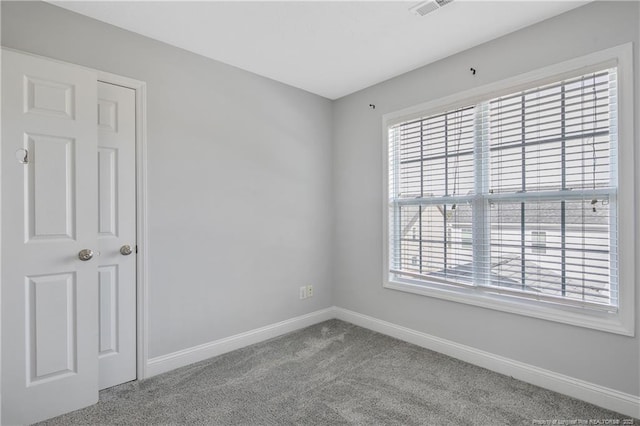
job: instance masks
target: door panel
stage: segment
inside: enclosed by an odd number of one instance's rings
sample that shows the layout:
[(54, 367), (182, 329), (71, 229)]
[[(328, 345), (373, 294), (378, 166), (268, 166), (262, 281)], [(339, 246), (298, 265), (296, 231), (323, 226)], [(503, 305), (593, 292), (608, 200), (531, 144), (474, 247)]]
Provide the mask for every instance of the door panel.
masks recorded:
[(99, 267), (99, 293), (100, 307), (99, 354), (104, 355), (110, 354), (118, 352), (118, 323), (117, 319), (118, 309), (118, 269), (117, 265), (110, 265)]
[(88, 70), (10, 51), (2, 50), (2, 246), (2, 424), (32, 423), (95, 403), (98, 398), (98, 361), (96, 355), (98, 344), (98, 279), (96, 258), (81, 262), (77, 253), (83, 249), (97, 250), (97, 138), (96, 131), (97, 75)]
[[(98, 243), (101, 254), (99, 264), (99, 388), (104, 389), (136, 378), (136, 246), (135, 143), (135, 90), (100, 82), (98, 86), (98, 222)], [(132, 249), (131, 255), (124, 255), (119, 251), (123, 245), (129, 245)]]
[(26, 102), (24, 108), (25, 113), (38, 114), (42, 114), (60, 118), (74, 119), (75, 104), (74, 85), (46, 79), (38, 79), (25, 75), (26, 89), (25, 87)]
[(100, 147), (98, 150), (98, 173), (99, 185), (98, 189), (99, 199), (99, 234), (103, 237), (117, 237), (116, 221), (117, 221), (116, 197), (117, 159), (118, 150), (111, 148), (106, 148)]
[(76, 289), (75, 275), (71, 273), (54, 274), (34, 277), (28, 277), (28, 284), (27, 307), (28, 335), (27, 342), (29, 346), (28, 355), (31, 361), (29, 367), (30, 373), (28, 377), (29, 385), (67, 375), (77, 373), (76, 354), (76, 331), (74, 325), (75, 321), (76, 303), (75, 297)]
[(75, 140), (71, 138), (59, 137), (48, 135), (25, 134), (28, 156), (33, 163), (34, 167), (27, 167), (29, 172), (26, 177), (26, 189), (28, 193), (24, 195), (27, 201), (25, 224), (28, 226), (28, 241), (47, 239), (51, 240), (68, 239), (73, 240), (75, 233), (73, 228), (75, 222), (73, 208), (75, 204), (75, 186), (72, 180), (74, 176), (75, 162)]

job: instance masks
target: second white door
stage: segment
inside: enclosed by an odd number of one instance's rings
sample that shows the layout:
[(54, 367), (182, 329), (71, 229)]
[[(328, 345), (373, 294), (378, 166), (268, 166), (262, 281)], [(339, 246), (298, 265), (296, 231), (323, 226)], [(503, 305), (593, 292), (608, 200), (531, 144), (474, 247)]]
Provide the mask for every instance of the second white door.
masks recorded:
[(99, 365), (99, 390), (136, 379), (136, 217), (135, 142), (136, 135), (135, 122), (135, 90), (106, 83), (98, 82), (98, 249), (99, 317), (99, 345), (98, 349)]

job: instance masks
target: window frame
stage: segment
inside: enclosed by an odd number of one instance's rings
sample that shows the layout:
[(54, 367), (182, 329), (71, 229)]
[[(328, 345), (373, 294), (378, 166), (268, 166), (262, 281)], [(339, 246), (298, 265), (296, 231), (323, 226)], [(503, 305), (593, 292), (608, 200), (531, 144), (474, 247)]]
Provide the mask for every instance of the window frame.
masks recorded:
[[(634, 118), (633, 111), (634, 93), (632, 43), (627, 43), (499, 81), (383, 115), (382, 123), (383, 147), (383, 288), (390, 289), (557, 322), (629, 336), (635, 336), (635, 240), (636, 232), (635, 201), (636, 188), (640, 187), (634, 172), (635, 159)], [(521, 298), (499, 289), (477, 286), (460, 286), (431, 282), (405, 280), (399, 281), (391, 280), (389, 260), (390, 245), (389, 224), (389, 127), (410, 120), (433, 115), (489, 100), (493, 98), (558, 81), (582, 73), (586, 73), (605, 67), (617, 67), (618, 131), (618, 196), (618, 287), (619, 303), (617, 311), (613, 312), (526, 298)]]

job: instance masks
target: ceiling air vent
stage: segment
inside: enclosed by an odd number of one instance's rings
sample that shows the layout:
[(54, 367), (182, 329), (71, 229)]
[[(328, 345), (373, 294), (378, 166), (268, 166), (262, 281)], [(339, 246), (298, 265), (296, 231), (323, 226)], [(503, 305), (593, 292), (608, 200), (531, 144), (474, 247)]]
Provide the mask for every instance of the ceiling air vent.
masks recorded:
[(429, 0), (431, 1), (422, 2), (412, 6), (409, 10), (416, 15), (421, 16), (425, 16), (425, 15), (434, 11), (440, 8), (453, 1), (454, 0)]

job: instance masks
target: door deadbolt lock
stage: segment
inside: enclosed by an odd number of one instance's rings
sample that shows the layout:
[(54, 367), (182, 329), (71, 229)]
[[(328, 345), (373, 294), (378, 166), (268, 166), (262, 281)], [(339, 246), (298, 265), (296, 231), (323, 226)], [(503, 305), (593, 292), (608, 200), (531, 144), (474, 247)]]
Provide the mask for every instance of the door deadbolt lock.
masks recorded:
[(87, 261), (93, 258), (94, 253), (92, 250), (88, 249), (82, 249), (78, 254), (78, 258), (83, 261)]
[(132, 253), (132, 249), (130, 245), (124, 245), (120, 248), (120, 252), (121, 254), (126, 256), (131, 254)]

